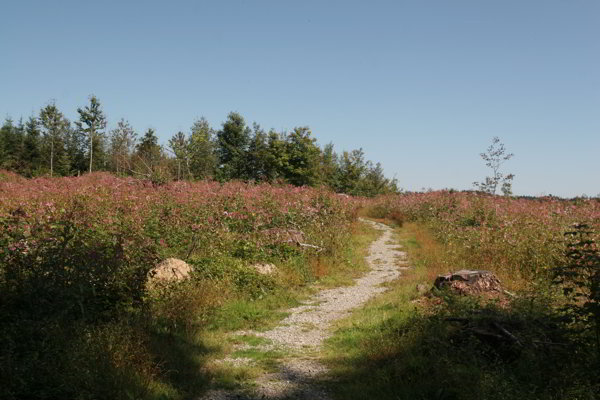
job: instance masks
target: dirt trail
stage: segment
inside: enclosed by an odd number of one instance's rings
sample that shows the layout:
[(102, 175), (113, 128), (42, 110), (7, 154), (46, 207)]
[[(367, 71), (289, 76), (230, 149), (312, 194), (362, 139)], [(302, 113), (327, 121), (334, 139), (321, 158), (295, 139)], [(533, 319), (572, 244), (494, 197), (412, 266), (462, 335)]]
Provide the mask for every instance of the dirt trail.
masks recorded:
[[(328, 371), (314, 356), (325, 339), (331, 336), (331, 327), (333, 322), (348, 315), (352, 310), (362, 305), (374, 296), (386, 290), (381, 284), (398, 278), (402, 270), (408, 268), (405, 264), (406, 253), (398, 250), (399, 244), (393, 240), (393, 230), (386, 225), (361, 218), (361, 222), (369, 224), (384, 233), (370, 246), (366, 259), (371, 269), (362, 277), (356, 280), (354, 286), (336, 288), (320, 291), (301, 306), (288, 310), (290, 315), (272, 330), (264, 332), (240, 332), (236, 334), (251, 334), (269, 339), (273, 344), (255, 346), (261, 350), (282, 350), (291, 354), (280, 364), (277, 373), (265, 374), (257, 379), (252, 393), (232, 392), (221, 390), (208, 392), (201, 400), (260, 399), (321, 399), (326, 400), (330, 398), (320, 384)], [(251, 361), (247, 359), (226, 359), (233, 364), (242, 364)]]

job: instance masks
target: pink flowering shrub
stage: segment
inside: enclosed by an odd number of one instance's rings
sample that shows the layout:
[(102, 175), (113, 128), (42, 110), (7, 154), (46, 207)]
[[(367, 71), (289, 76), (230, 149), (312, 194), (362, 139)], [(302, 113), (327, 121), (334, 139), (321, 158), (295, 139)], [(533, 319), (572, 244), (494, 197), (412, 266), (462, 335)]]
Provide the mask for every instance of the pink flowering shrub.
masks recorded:
[(596, 199), (581, 199), (570, 201), (553, 198), (542, 198), (534, 199), (499, 197), (476, 193), (462, 193), (446, 191), (383, 196), (373, 200), (370, 207), (378, 214), (387, 216), (395, 214), (408, 221), (422, 221), (428, 225), (439, 240), (449, 245), (455, 256), (456, 270), (465, 267), (490, 269), (523, 277), (530, 278), (545, 274), (563, 261), (565, 246), (563, 234), (575, 223), (586, 223), (594, 228), (597, 233), (600, 229), (600, 202)]
[[(71, 314), (85, 316), (87, 308), (116, 306), (122, 301), (130, 303), (140, 300), (146, 275), (159, 259), (169, 257), (187, 259), (232, 255), (259, 261), (279, 256), (282, 245), (294, 253), (300, 251), (296, 244), (272, 233), (274, 229), (282, 231), (294, 230), (302, 233), (302, 239), (309, 243), (331, 251), (342, 236), (344, 226), (354, 217), (351, 201), (317, 189), (235, 183), (221, 184), (213, 182), (188, 183), (178, 182), (159, 187), (131, 178), (120, 178), (100, 173), (78, 178), (47, 179), (43, 178), (0, 184), (0, 241), (1, 281), (20, 299), (25, 289), (51, 294), (55, 304), (61, 303), (56, 296), (67, 296)], [(99, 300), (103, 305), (87, 304)]]
[(4, 170), (0, 170), (0, 182), (13, 182), (11, 183), (21, 182), (26, 179), (20, 175), (10, 171)]
[[(48, 370), (58, 370), (62, 343), (52, 345), (51, 337), (75, 335), (78, 343), (88, 343), (92, 331), (102, 324), (117, 323), (145, 311), (147, 273), (162, 259), (172, 257), (184, 259), (196, 267), (197, 274), (208, 277), (219, 268), (244, 293), (261, 293), (273, 287), (273, 282), (243, 266), (257, 262), (276, 262), (288, 257), (308, 257), (313, 248), (298, 246), (299, 240), (322, 249), (321, 254), (334, 252), (346, 238), (348, 225), (355, 217), (356, 206), (352, 199), (341, 197), (324, 190), (288, 186), (252, 185), (234, 182), (222, 185), (216, 182), (174, 182), (158, 187), (149, 182), (130, 178), (120, 178), (104, 173), (94, 173), (82, 177), (58, 178), (17, 179), (10, 174), (0, 179), (0, 339), (5, 344), (0, 352), (0, 371), (7, 398), (18, 397), (21, 389), (30, 395), (32, 382), (44, 376), (51, 381), (44, 386), (48, 388), (58, 382), (48, 377)], [(56, 356), (56, 365), (43, 363)]]

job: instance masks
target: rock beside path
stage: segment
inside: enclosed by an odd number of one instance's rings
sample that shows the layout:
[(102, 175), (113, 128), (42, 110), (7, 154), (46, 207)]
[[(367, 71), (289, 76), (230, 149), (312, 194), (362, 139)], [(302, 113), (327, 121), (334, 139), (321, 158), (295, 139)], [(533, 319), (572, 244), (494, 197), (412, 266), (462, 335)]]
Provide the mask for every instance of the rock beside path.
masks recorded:
[(188, 278), (192, 271), (192, 267), (184, 261), (176, 258), (167, 258), (160, 263), (148, 273), (148, 284), (151, 286), (157, 283), (165, 283), (181, 281)]
[(277, 272), (277, 268), (274, 264), (268, 263), (259, 263), (251, 266), (255, 271), (262, 275), (271, 275)]

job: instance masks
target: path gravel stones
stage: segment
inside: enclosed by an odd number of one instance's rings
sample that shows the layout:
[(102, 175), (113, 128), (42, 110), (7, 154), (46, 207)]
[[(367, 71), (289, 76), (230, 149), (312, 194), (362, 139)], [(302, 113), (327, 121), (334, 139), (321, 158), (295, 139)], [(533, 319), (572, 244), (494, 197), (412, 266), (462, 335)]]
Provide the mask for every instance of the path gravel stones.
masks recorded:
[(257, 379), (254, 393), (229, 392), (221, 390), (208, 392), (201, 400), (260, 399), (330, 399), (322, 386), (322, 381), (326, 379), (327, 369), (313, 356), (327, 338), (331, 336), (331, 327), (333, 322), (348, 315), (352, 310), (361, 306), (374, 296), (386, 290), (382, 285), (399, 277), (402, 269), (406, 269), (406, 253), (398, 250), (399, 244), (394, 241), (392, 229), (383, 224), (361, 218), (362, 223), (369, 224), (384, 233), (370, 246), (366, 259), (371, 269), (367, 274), (356, 280), (354, 286), (342, 287), (320, 291), (301, 306), (288, 310), (289, 315), (274, 329), (264, 332), (237, 332), (236, 335), (247, 334), (263, 337), (270, 340), (272, 344), (255, 347), (266, 351), (276, 349), (284, 350), (291, 355), (281, 363), (277, 372), (263, 375)]

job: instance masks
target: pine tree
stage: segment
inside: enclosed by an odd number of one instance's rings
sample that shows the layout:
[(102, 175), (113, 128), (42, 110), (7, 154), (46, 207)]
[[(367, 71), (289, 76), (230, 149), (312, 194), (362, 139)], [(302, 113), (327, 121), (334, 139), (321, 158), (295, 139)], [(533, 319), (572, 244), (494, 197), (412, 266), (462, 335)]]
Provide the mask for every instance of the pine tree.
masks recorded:
[(6, 121), (0, 129), (0, 168), (2, 168), (5, 160), (5, 145), (4, 130), (4, 126), (6, 125)]
[(339, 191), (339, 177), (340, 173), (339, 162), (339, 158), (336, 152), (335, 153), (333, 143), (325, 145), (321, 154), (320, 165), (320, 181), (328, 187), (335, 191)]
[(295, 185), (300, 186), (306, 185), (313, 186), (317, 184), (318, 180), (318, 166), (320, 150), (316, 144), (316, 139), (311, 136), (311, 130), (307, 127), (298, 127), (287, 136), (286, 145), (286, 151), (288, 159), (285, 175), (287, 181)]
[(11, 118), (7, 118), (4, 123), (0, 130), (0, 142), (1, 146), (0, 155), (0, 168), (8, 169), (10, 170), (14, 169), (15, 162), (13, 152), (14, 144), (15, 140), (14, 135), (15, 128), (13, 122)]
[(4, 168), (19, 173), (23, 173), (26, 167), (26, 163), (23, 158), (23, 154), (25, 133), (25, 127), (21, 119), (16, 126), (11, 119), (7, 118), (4, 124), (0, 130), (0, 134), (3, 150), (1, 151), (0, 168)]
[(247, 166), (247, 170), (246, 174), (249, 179), (256, 181), (269, 181), (268, 154), (269, 154), (268, 141), (267, 143), (268, 138), (266, 133), (258, 124), (254, 123), (253, 126), (253, 134), (248, 147), (246, 166)]
[(171, 176), (169, 172), (169, 166), (163, 152), (163, 148), (158, 143), (158, 139), (153, 129), (148, 129), (136, 147), (136, 151), (133, 164), (136, 168), (132, 171), (137, 175), (145, 177), (156, 184), (163, 184), (170, 180)]
[(66, 152), (68, 153), (71, 164), (70, 170), (78, 175), (89, 168), (86, 152), (87, 152), (87, 144), (85, 138), (81, 134), (77, 127), (69, 127), (66, 131), (65, 135), (64, 146)]
[(363, 178), (361, 180), (356, 194), (369, 197), (373, 197), (379, 194), (395, 193), (398, 191), (396, 179), (386, 179), (381, 163), (376, 163), (374, 166), (369, 160), (366, 164), (366, 171)]
[(103, 130), (106, 126), (106, 119), (101, 107), (100, 103), (94, 95), (90, 95), (90, 104), (82, 108), (78, 108), (77, 111), (80, 117), (76, 124), (81, 133), (86, 136), (89, 144), (89, 172), (92, 172), (93, 167), (94, 149), (97, 152), (98, 164), (102, 165), (106, 161), (102, 159), (104, 155), (104, 134)]
[(240, 179), (246, 179), (246, 175), (247, 169), (245, 163), (247, 150), (250, 137), (250, 130), (245, 124), (244, 118), (238, 113), (233, 112), (228, 115), (227, 120), (217, 135), (217, 152), (219, 160), (219, 177), (221, 180)]
[(360, 183), (367, 169), (367, 165), (364, 159), (364, 153), (361, 147), (361, 149), (352, 150), (351, 152), (344, 151), (340, 160), (339, 192), (345, 193), (353, 195), (358, 195), (360, 190)]
[(271, 129), (268, 134), (267, 145), (268, 150), (265, 156), (266, 160), (265, 167), (265, 172), (266, 178), (270, 183), (279, 179), (283, 179), (288, 168), (288, 158), (285, 135), (284, 133), (278, 133)]
[(160, 162), (163, 155), (162, 147), (158, 143), (158, 139), (153, 129), (148, 129), (136, 147), (136, 156), (138, 163), (142, 170), (152, 171), (155, 166)]
[(68, 152), (64, 149), (58, 154), (56, 165), (56, 172), (62, 176), (70, 176), (73, 174), (72, 167), (72, 162)]
[(110, 155), (112, 168), (117, 174), (122, 173), (127, 170), (130, 171), (132, 167), (131, 162), (131, 158), (135, 149), (137, 139), (137, 135), (127, 120), (121, 119), (117, 124), (117, 128), (113, 129), (110, 134)]
[(18, 173), (24, 174), (27, 164), (23, 158), (25, 138), (25, 125), (21, 117), (17, 126), (15, 127), (13, 135), (13, 143), (10, 149), (14, 162), (13, 170)]
[(187, 138), (183, 132), (179, 131), (169, 140), (169, 146), (175, 156), (175, 160), (177, 164), (177, 180), (181, 180), (182, 176), (182, 163), (186, 175), (189, 175), (189, 144)]
[(31, 116), (25, 126), (25, 134), (22, 159), (23, 159), (27, 166), (24, 172), (26, 176), (31, 177), (37, 174), (41, 170), (42, 166), (41, 148), (40, 139), (41, 132), (40, 127), (40, 121), (35, 116)]

